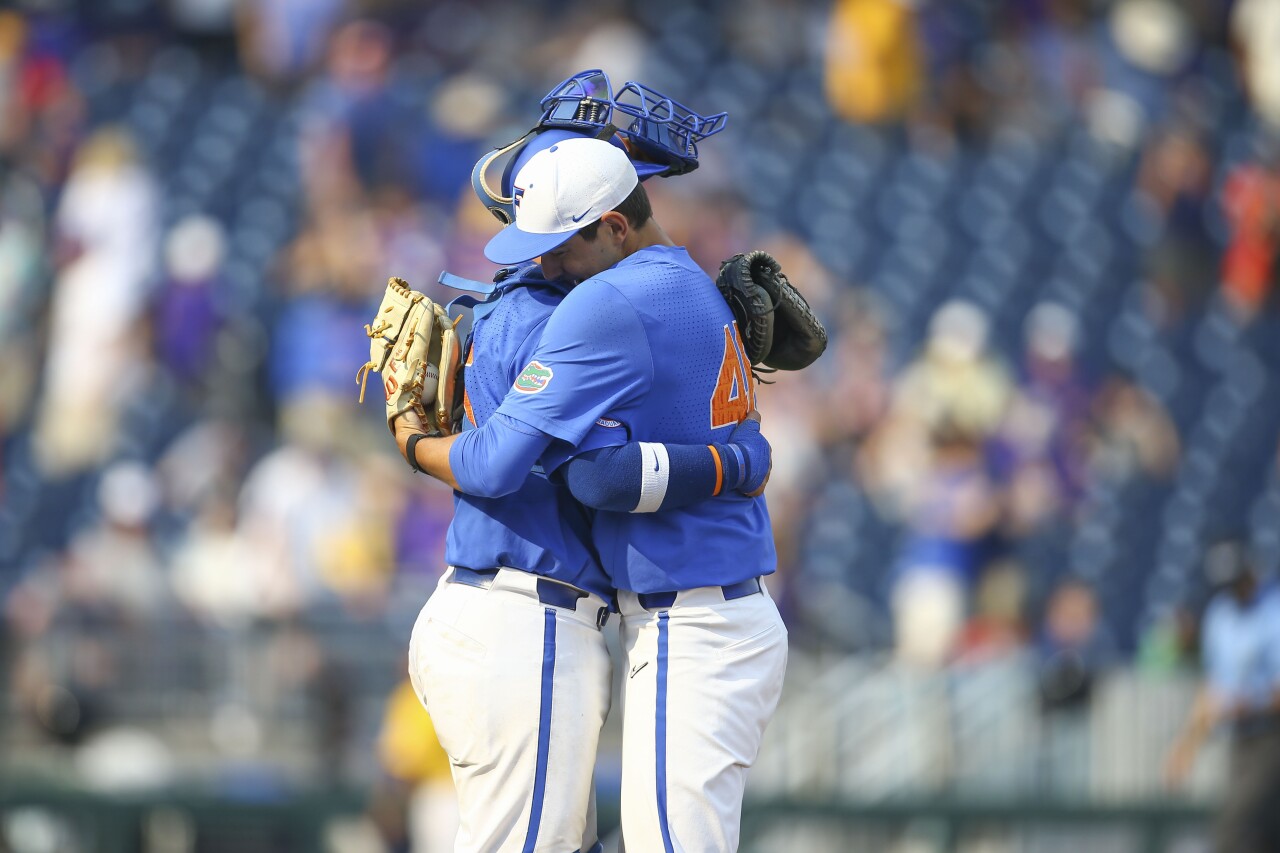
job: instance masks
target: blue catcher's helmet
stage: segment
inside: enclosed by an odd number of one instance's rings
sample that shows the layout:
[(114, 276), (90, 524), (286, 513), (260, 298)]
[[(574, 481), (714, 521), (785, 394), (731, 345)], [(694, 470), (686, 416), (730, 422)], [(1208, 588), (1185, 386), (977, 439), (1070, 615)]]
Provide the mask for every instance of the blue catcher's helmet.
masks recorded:
[[(697, 142), (723, 130), (727, 120), (727, 112), (703, 116), (641, 84), (629, 80), (615, 95), (607, 75), (597, 68), (576, 73), (552, 89), (540, 104), (543, 113), (536, 127), (513, 142), (486, 154), (473, 168), (472, 185), (477, 197), (505, 226), (514, 220), (513, 178), (533, 154), (569, 137), (591, 137), (605, 139), (625, 150), (642, 180), (655, 175), (670, 176), (691, 172), (698, 167)], [(515, 152), (506, 165), (497, 188), (490, 185), (487, 172), (500, 157)]]

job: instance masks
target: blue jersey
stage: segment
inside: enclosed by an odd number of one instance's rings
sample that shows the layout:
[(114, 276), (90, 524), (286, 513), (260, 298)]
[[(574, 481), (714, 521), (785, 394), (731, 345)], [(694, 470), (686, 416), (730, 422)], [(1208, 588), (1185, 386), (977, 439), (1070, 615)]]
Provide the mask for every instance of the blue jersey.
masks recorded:
[[(608, 599), (613, 590), (591, 547), (590, 511), (573, 499), (566, 487), (550, 482), (544, 474), (532, 473), (515, 493), (494, 499), (455, 493), (455, 516), (447, 532), (446, 557), (448, 564), (478, 569), (502, 566), (515, 568), (567, 582)], [(502, 283), (496, 303), (486, 304), (473, 325), (471, 350), (465, 367), (466, 413), (473, 426), (491, 418), (518, 375), (531, 358), (547, 321), (568, 290), (568, 285), (545, 281), (535, 267), (514, 284), (515, 278)]]
[[(542, 460), (549, 471), (575, 454), (597, 447), (620, 445), (633, 440), (677, 444), (725, 443), (734, 426), (755, 406), (750, 371), (731, 312), (712, 281), (695, 265), (683, 248), (657, 246), (643, 249), (573, 289), (545, 327), (540, 344), (497, 411), (556, 438)], [(598, 512), (592, 529), (597, 551), (616, 588), (640, 592), (658, 592), (730, 584), (775, 571), (776, 557), (765, 499), (730, 494), (682, 509), (651, 513)]]

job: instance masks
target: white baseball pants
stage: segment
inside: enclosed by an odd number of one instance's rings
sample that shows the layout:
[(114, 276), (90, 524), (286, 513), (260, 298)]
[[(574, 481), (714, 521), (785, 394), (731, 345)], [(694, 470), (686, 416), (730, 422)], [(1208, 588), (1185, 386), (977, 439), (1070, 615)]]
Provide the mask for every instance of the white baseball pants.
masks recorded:
[(766, 588), (760, 583), (760, 591), (727, 601), (720, 586), (681, 591), (669, 607), (643, 606), (636, 593), (618, 592), (627, 670), (623, 677), (623, 767), (621, 815), (624, 849), (631, 853), (728, 853), (738, 848), (742, 807), (747, 771), (757, 757), (763, 734), (780, 698), (787, 657), (787, 631)]
[(593, 773), (600, 732), (610, 705), (611, 663), (600, 627), (603, 599), (513, 568), (479, 573), (450, 567), (420, 613), (409, 646), (409, 675), (450, 759), (460, 807), (460, 821), (455, 850), (462, 853), (564, 853), (598, 850)]

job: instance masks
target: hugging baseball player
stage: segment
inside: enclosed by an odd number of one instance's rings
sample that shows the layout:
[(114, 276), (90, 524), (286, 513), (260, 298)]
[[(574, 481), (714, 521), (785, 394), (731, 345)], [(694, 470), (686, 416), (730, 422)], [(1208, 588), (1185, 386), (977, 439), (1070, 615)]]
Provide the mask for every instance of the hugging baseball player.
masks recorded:
[[(497, 499), (458, 494), (446, 549), (449, 568), (419, 618), (410, 643), (410, 675), (451, 758), (461, 812), (457, 850), (597, 850), (592, 774), (599, 732), (609, 706), (611, 667), (601, 630), (609, 616), (614, 592), (590, 543), (591, 512), (572, 498), (565, 486), (527, 468), (515, 491)], [(454, 366), (462, 354), (447, 312), (394, 279), (369, 331), (372, 356), (360, 379), (371, 369), (383, 372), (389, 423), (411, 410), (435, 432), (452, 432), (455, 413), (465, 412), (466, 426), (487, 423), (526, 365), (550, 315), (572, 284), (545, 278), (536, 264), (502, 270), (494, 286), (467, 283), (446, 274), (441, 280), (485, 291), (485, 301), (464, 297), (474, 307), (464, 396), (451, 389)], [(572, 76), (543, 100), (544, 115), (535, 130), (479, 161), (473, 181), (481, 201), (505, 223), (513, 217), (511, 174), (534, 154), (570, 137), (611, 136), (618, 151), (629, 150), (646, 176), (686, 173), (697, 165), (696, 142), (723, 126), (723, 115), (706, 119), (679, 106), (680, 132), (667, 128), (674, 102), (631, 82), (616, 97), (602, 72), (590, 71)], [(746, 422), (719, 451), (744, 463), (717, 478), (708, 463), (685, 469), (678, 460), (692, 453), (709, 455), (707, 447), (661, 449), (673, 463), (667, 505), (711, 497), (718, 489), (759, 489), (769, 469), (769, 450), (754, 421)], [(512, 157), (495, 190), (486, 172), (505, 153)], [(641, 446), (633, 441), (621, 451), (639, 459)], [(668, 111), (661, 122), (647, 120), (652, 108)], [(627, 119), (628, 129), (620, 132), (606, 122)]]
[[(585, 520), (621, 612), (629, 676), (624, 682), (623, 833), (632, 850), (728, 850), (736, 848), (743, 784), (780, 691), (785, 658), (785, 630), (759, 578), (773, 571), (773, 546), (761, 490), (769, 469), (767, 449), (753, 419), (752, 363), (725, 298), (652, 219), (635, 164), (615, 143), (566, 135), (517, 162), (511, 197), (516, 219), (485, 250), (492, 261), (521, 264), (541, 255), (542, 270), (516, 267), (520, 289), (505, 290), (492, 313), (479, 306), (466, 372), (465, 411), (478, 429), (445, 439), (440, 417), (425, 418), (416, 409), (393, 421), (398, 443), (412, 465), (472, 495), (489, 510), (505, 505), (515, 525), (538, 522), (526, 501), (501, 500), (537, 479), (544, 499), (556, 496), (553, 526), (581, 516), (553, 482), (566, 482), (576, 498), (604, 510)], [(544, 843), (536, 824), (552, 811), (580, 812), (590, 794), (563, 782), (590, 779), (590, 762), (607, 702), (608, 665), (598, 635), (569, 628), (565, 608), (540, 595), (556, 576), (512, 569), (514, 559), (475, 569), (450, 557), (451, 567), (420, 618), (411, 646), (411, 668), (454, 762), (465, 814), (459, 849), (501, 849), (512, 838), (524, 849), (580, 850), (574, 833)], [(720, 282), (729, 301), (784, 318), (777, 342), (749, 336), (764, 364), (791, 370), (797, 348), (804, 366), (825, 347), (825, 334), (783, 276), (754, 255), (727, 261)], [(510, 369), (512, 327), (495, 325), (502, 302), (550, 288), (564, 298), (538, 337), (521, 337), (521, 359)], [(676, 151), (688, 156), (701, 118), (663, 98), (629, 125), (645, 140), (680, 141)], [(479, 791), (512, 805), (510, 818), (528, 828), (521, 839), (509, 831), (486, 842), (467, 829), (466, 800)], [(515, 798), (512, 774), (494, 781), (493, 745), (523, 738), (530, 742), (533, 788)], [(511, 717), (508, 731), (481, 706), (517, 683), (516, 695), (540, 696), (538, 726)], [(572, 614), (607, 619), (599, 574), (583, 569), (567, 578)], [(534, 592), (542, 598), (517, 619), (493, 591)], [(453, 699), (459, 680), (486, 681), (476, 670), (498, 672), (486, 689)], [(601, 98), (580, 96), (576, 115), (599, 114)], [(562, 714), (562, 693), (576, 688), (586, 700)], [(561, 779), (554, 774), (576, 759), (578, 769)], [(760, 318), (749, 311), (741, 322), (755, 328)], [(605, 108), (624, 113), (609, 91)], [(558, 110), (554, 91), (543, 118)], [(507, 655), (520, 642), (526, 654)]]

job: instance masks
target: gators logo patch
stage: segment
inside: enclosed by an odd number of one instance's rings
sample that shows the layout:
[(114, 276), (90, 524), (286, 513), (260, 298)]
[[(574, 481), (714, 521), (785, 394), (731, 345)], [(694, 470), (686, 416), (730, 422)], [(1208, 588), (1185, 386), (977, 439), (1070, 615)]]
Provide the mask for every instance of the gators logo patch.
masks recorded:
[(535, 360), (528, 364), (514, 382), (513, 389), (519, 393), (530, 394), (542, 391), (549, 383), (554, 375), (552, 369)]

